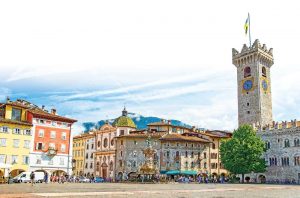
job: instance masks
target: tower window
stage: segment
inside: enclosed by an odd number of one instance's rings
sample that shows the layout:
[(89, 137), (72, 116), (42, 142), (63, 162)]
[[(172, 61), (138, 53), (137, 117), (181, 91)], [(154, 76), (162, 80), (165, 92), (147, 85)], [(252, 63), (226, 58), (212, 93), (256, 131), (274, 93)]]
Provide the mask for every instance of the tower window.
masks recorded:
[(250, 114), (250, 111), (247, 111), (247, 114)]
[(262, 67), (262, 76), (266, 77), (266, 68), (264, 67)]
[(248, 104), (247, 102), (247, 106), (250, 106), (249, 102)]
[(244, 70), (244, 78), (251, 76), (251, 68), (250, 67), (246, 67)]

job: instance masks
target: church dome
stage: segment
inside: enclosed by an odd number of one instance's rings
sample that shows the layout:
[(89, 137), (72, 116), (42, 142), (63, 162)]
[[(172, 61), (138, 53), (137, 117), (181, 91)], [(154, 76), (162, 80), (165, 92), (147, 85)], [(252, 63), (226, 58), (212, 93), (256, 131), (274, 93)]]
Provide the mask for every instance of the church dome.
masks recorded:
[(122, 112), (122, 116), (121, 116), (114, 120), (116, 121), (113, 122), (113, 126), (118, 127), (127, 127), (136, 128), (136, 126), (132, 119), (131, 118), (127, 116), (127, 111), (125, 107), (124, 110)]

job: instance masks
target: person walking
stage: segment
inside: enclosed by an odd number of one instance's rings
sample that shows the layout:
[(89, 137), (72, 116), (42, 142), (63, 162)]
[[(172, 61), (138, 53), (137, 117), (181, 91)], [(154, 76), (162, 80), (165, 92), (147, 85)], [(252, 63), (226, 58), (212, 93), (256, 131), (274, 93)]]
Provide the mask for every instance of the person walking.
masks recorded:
[(44, 177), (44, 181), (47, 185), (48, 181), (48, 173), (45, 173)]
[(31, 182), (31, 186), (33, 186), (35, 178), (35, 173), (32, 171), (30, 175)]

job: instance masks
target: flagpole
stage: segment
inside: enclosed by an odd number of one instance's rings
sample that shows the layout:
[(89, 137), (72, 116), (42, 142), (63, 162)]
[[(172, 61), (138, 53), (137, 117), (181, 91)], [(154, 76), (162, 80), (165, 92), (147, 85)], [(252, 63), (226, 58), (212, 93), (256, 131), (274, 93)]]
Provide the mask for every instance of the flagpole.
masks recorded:
[(249, 26), (249, 46), (251, 49), (251, 32), (250, 25), (251, 27), (250, 22), (250, 15), (248, 12)]

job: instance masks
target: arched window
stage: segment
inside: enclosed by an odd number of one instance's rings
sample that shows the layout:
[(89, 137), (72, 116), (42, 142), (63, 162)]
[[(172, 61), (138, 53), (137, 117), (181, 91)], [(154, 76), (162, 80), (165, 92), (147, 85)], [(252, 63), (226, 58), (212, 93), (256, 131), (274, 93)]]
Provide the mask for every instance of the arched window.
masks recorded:
[(203, 166), (206, 170), (207, 166), (207, 164), (208, 163), (204, 162)]
[(298, 138), (295, 138), (294, 141), (294, 145), (295, 147), (299, 147), (300, 146), (300, 142)]
[(101, 146), (101, 142), (99, 141), (98, 140), (97, 146), (100, 147)]
[(179, 151), (176, 151), (176, 157), (179, 157)]
[(212, 143), (212, 149), (215, 149), (215, 143)]
[(194, 162), (191, 162), (191, 168), (194, 168)]
[(250, 67), (246, 67), (244, 70), (244, 78), (251, 76), (251, 68)]
[(194, 158), (194, 152), (191, 152), (191, 158)]
[(106, 138), (105, 137), (103, 145), (105, 149), (108, 145), (108, 139)]
[(88, 154), (86, 154), (86, 159), (88, 159)]
[(290, 143), (288, 139), (285, 139), (284, 143), (284, 147), (290, 147)]
[(97, 162), (96, 166), (98, 167), (96, 167), (97, 171), (100, 171), (100, 162)]
[(270, 149), (270, 142), (268, 141), (266, 141), (265, 145), (266, 149)]
[(185, 157), (188, 157), (188, 151), (185, 151)]
[(185, 165), (185, 167), (188, 168), (188, 162), (186, 160)]
[(115, 145), (114, 144), (114, 139), (112, 139), (111, 142), (111, 146)]
[(289, 157), (283, 157), (281, 158), (282, 166), (289, 166)]
[(266, 68), (264, 67), (262, 67), (262, 76), (266, 77)]

